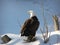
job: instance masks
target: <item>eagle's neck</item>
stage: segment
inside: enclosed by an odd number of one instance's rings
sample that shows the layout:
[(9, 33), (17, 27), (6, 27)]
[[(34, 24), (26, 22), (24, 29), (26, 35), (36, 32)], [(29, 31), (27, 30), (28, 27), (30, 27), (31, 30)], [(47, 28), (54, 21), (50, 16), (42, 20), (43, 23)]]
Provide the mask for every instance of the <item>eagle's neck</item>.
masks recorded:
[(30, 18), (34, 16), (36, 16), (32, 13), (30, 13)]

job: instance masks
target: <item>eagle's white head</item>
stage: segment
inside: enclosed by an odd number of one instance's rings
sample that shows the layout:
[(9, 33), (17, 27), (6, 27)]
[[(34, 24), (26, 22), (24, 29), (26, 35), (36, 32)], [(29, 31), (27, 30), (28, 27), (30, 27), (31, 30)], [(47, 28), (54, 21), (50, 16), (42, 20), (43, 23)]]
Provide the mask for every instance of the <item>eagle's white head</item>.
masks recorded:
[(28, 13), (30, 16), (30, 18), (36, 15), (34, 14), (33, 10), (29, 10)]

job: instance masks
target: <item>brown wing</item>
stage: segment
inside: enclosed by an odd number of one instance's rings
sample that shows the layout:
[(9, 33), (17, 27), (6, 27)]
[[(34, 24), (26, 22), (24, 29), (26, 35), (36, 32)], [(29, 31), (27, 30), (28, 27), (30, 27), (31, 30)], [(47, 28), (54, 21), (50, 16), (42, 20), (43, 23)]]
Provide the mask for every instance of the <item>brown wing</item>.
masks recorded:
[(32, 20), (31, 23), (30, 28), (29, 28), (34, 36), (38, 28), (40, 23), (39, 22), (38, 20), (34, 21), (36, 20)]
[(24, 32), (26, 28), (28, 28), (31, 24), (31, 19), (27, 19), (29, 20), (26, 20), (22, 27), (21, 32)]

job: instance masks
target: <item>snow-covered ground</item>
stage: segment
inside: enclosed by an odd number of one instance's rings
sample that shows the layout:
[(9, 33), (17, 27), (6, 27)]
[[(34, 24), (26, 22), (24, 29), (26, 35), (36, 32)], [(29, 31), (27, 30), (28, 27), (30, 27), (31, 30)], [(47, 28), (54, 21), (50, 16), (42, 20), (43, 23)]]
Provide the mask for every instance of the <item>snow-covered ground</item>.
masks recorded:
[(36, 36), (37, 40), (33, 42), (24, 42), (20, 36), (21, 35), (15, 34), (7, 34), (1, 35), (1, 37), (5, 35), (7, 35), (11, 38), (13, 39), (9, 42), (5, 44), (1, 44), (1, 43), (2, 42), (0, 38), (0, 45), (60, 45), (60, 31), (54, 31), (56, 32), (51, 32), (49, 41), (47, 41), (49, 42), (45, 44), (44, 42), (43, 44), (43, 39), (41, 34), (36, 34)]

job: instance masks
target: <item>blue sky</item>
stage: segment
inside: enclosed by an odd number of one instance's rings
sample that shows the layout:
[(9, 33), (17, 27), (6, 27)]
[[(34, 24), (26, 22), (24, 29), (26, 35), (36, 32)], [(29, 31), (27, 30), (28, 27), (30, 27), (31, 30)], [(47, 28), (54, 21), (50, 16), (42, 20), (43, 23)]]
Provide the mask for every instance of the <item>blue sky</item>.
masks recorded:
[[(44, 15), (47, 21), (47, 22), (49, 29), (49, 30), (53, 30), (53, 26), (52, 15), (56, 15), (54, 14), (59, 15), (60, 15), (60, 0), (0, 0), (0, 34), (11, 33), (20, 34), (20, 29), (22, 28), (18, 25), (23, 25), (24, 21), (29, 18), (29, 15), (27, 13), (28, 10), (33, 10), (36, 14), (40, 22), (40, 27), (43, 28), (44, 23), (42, 15), (43, 15), (43, 13), (42, 9), (44, 8)], [(38, 33), (41, 31), (38, 29), (37, 33)], [(44, 4), (42, 8), (42, 2)]]

